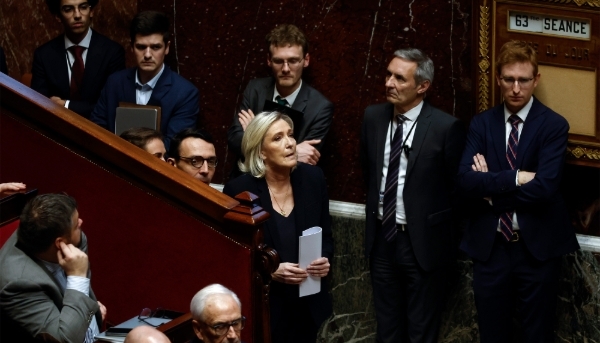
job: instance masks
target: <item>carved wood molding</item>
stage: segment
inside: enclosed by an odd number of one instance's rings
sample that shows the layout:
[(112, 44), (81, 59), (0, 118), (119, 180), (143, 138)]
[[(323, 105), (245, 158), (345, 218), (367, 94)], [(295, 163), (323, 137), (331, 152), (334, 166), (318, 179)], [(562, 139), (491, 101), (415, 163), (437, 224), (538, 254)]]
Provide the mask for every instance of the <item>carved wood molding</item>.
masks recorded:
[(588, 147), (583, 147), (577, 144), (573, 145), (569, 144), (567, 148), (567, 158), (569, 158), (583, 161), (585, 160), (592, 161), (596, 161), (596, 162), (600, 161), (600, 149), (596, 149)]

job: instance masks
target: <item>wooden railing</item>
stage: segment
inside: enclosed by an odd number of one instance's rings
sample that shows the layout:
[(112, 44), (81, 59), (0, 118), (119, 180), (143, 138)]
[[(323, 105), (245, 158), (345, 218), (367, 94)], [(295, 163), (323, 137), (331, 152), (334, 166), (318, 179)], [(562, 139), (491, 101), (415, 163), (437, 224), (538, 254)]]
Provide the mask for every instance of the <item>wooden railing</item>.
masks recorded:
[(116, 324), (137, 314), (143, 307), (160, 307), (188, 313), (190, 300), (197, 291), (210, 283), (220, 283), (236, 292), (243, 304), (242, 312), (249, 319), (242, 338), (247, 342), (270, 342), (269, 330), (268, 297), (270, 275), (280, 263), (276, 252), (264, 246), (262, 224), (269, 215), (254, 204), (253, 195), (243, 194), (233, 199), (191, 177), (69, 110), (62, 107), (0, 72), (0, 163), (1, 181), (17, 181), (36, 186), (40, 193), (67, 193), (77, 200), (79, 213), (89, 244), (89, 255), (93, 272), (92, 287), (96, 295), (108, 308), (107, 321)]

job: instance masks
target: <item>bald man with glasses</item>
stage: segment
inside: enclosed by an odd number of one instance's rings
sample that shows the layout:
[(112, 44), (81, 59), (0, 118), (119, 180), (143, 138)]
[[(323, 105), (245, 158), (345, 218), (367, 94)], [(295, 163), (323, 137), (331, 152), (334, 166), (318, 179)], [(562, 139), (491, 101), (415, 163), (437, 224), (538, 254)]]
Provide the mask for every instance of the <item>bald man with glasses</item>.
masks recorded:
[(196, 336), (192, 343), (204, 342), (205, 343), (241, 343), (241, 332), (244, 327), (246, 318), (241, 313), (241, 302), (235, 293), (227, 288), (219, 284), (212, 284), (199, 291), (193, 298), (190, 305), (193, 321), (193, 326)]

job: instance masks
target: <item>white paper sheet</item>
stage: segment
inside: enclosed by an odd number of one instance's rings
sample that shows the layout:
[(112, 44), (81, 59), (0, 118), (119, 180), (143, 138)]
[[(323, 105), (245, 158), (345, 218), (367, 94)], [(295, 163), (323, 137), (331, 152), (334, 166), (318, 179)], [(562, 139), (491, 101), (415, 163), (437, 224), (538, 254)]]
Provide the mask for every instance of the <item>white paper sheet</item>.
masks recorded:
[[(322, 253), (322, 227), (313, 227), (303, 231), (302, 235), (299, 239), (299, 268), (306, 269), (311, 262), (321, 257)], [(300, 297), (311, 295), (320, 292), (321, 288), (321, 277), (314, 277), (309, 275), (306, 280), (302, 282), (299, 286)]]

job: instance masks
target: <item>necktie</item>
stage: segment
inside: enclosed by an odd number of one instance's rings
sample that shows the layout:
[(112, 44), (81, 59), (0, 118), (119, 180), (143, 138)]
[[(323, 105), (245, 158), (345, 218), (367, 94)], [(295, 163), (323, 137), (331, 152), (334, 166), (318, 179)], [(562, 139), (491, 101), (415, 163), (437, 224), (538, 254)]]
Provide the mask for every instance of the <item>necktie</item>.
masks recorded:
[(276, 100), (278, 104), (286, 106), (290, 107), (289, 106), (289, 104), (287, 100), (282, 98), (282, 97), (278, 95), (277, 97), (276, 95)]
[[(514, 115), (509, 116), (509, 121), (511, 125), (511, 129), (510, 134), (508, 139), (506, 155), (507, 160), (512, 170), (515, 170), (516, 164), (516, 156), (519, 136), (518, 131), (518, 125), (521, 120), (518, 116)], [(507, 240), (511, 239), (513, 235), (513, 229), (512, 231), (513, 224), (512, 220), (514, 211), (511, 211), (500, 214), (500, 227), (501, 231)]]
[(400, 157), (403, 150), (402, 148), (403, 134), (403, 122), (409, 118), (399, 114), (398, 119), (398, 126), (396, 130), (391, 143), (390, 154), (384, 192), (383, 205), (382, 232), (386, 240), (390, 242), (394, 240), (397, 234), (396, 225), (396, 207), (398, 183), (398, 178), (400, 163)]
[(71, 67), (70, 97), (70, 100), (80, 100), (80, 88), (82, 84), (84, 71), (84, 64), (82, 54), (86, 48), (81, 46), (71, 46), (69, 49), (74, 57), (74, 61)]

